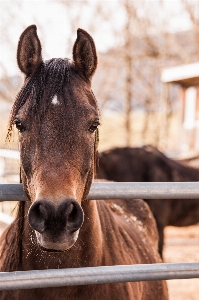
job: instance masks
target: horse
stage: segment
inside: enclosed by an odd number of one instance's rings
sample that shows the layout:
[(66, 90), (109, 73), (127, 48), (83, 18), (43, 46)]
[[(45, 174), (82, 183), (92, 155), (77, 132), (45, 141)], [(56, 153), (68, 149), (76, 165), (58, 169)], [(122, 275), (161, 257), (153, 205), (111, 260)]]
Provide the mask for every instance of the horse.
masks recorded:
[[(151, 212), (146, 204), (141, 200), (129, 203), (122, 200), (98, 201), (94, 200), (88, 201), (87, 196), (94, 177), (97, 154), (99, 115), (98, 105), (91, 88), (91, 81), (97, 66), (97, 55), (94, 40), (84, 29), (77, 29), (77, 37), (73, 47), (73, 61), (66, 59), (51, 59), (45, 62), (42, 57), (41, 44), (37, 34), (37, 29), (36, 25), (30, 25), (20, 36), (17, 52), (17, 60), (19, 68), (25, 75), (25, 82), (14, 103), (9, 122), (8, 139), (11, 138), (12, 131), (14, 124), (19, 132), (21, 179), (25, 191), (30, 201), (20, 202), (16, 218), (1, 238), (1, 271), (32, 270), (85, 267), (120, 265), (146, 263), (156, 263), (161, 261), (157, 248), (157, 229)], [(125, 283), (45, 288), (27, 290), (1, 291), (0, 300), (15, 300), (20, 299), (77, 300), (98, 299), (164, 300), (168, 299), (167, 288), (165, 281), (156, 281)]]
[[(180, 163), (169, 158), (153, 146), (147, 145), (148, 146), (130, 148), (132, 147), (115, 148), (99, 153), (99, 165), (97, 171), (97, 177), (122, 182), (178, 182), (199, 181), (199, 170), (195, 168)], [(162, 258), (164, 239), (164, 228), (167, 226), (188, 226), (196, 224), (199, 222), (199, 199), (165, 199), (161, 200), (157, 199), (144, 199), (149, 206), (155, 218), (157, 225), (159, 236), (159, 252)]]

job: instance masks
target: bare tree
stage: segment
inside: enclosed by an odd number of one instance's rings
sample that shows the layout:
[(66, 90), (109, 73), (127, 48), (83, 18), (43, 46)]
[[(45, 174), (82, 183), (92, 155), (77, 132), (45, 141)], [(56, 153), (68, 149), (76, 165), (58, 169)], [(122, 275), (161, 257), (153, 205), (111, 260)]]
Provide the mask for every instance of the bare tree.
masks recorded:
[[(9, 102), (10, 102), (14, 99), (12, 97), (15, 95), (16, 91), (11, 82), (10, 83), (10, 78), (8, 73), (7, 70), (6, 65), (9, 61), (4, 61), (3, 56), (3, 52), (6, 46), (7, 48), (7, 55), (11, 61), (12, 62), (14, 61), (12, 60), (10, 48), (11, 50), (14, 46), (14, 45), (12, 37), (11, 29), (9, 25), (11, 22), (15, 17), (15, 11), (16, 11), (21, 8), (20, 7), (20, 3), (19, 2), (15, 2), (11, 4), (10, 2), (5, 2), (5, 0), (2, 4), (0, 15), (1, 21), (1, 26), (0, 28), (1, 32), (0, 36), (1, 52), (0, 69), (1, 75), (0, 73), (1, 78), (0, 87), (0, 98), (5, 100)], [(15, 85), (16, 81), (14, 84)]]
[[(151, 120), (157, 127), (153, 126), (154, 131), (153, 136), (154, 136), (153, 145), (161, 145), (164, 139), (164, 145), (169, 135), (169, 129), (173, 113), (173, 102), (175, 97), (162, 91), (163, 87), (160, 81), (160, 73), (162, 68), (171, 65), (171, 66), (180, 64), (189, 63), (196, 59), (196, 51), (191, 47), (193, 38), (192, 32), (174, 33), (169, 32), (168, 24), (169, 14), (163, 13), (164, 9), (162, 1), (151, 2), (143, 1), (136, 1), (120, 0), (120, 7), (125, 13), (125, 21), (117, 34), (123, 36), (123, 46), (116, 47), (118, 51), (114, 54), (121, 57), (121, 69), (124, 68), (125, 72), (123, 77), (124, 89), (120, 95), (123, 98), (125, 118), (126, 138), (126, 145), (134, 144), (132, 137), (132, 133), (135, 127), (131, 115), (133, 110), (139, 105), (143, 107), (145, 114), (142, 131), (143, 142), (147, 140)], [(195, 25), (195, 36), (197, 36), (198, 25), (198, 18), (196, 6), (191, 7), (191, 1), (183, 0), (190, 5), (186, 6)], [(197, 40), (195, 46), (197, 49)], [(162, 115), (164, 110), (164, 117)]]
[[(189, 17), (193, 26), (192, 31), (180, 33), (171, 33), (168, 28), (170, 18), (175, 17), (175, 11), (169, 16), (165, 9), (165, 2), (160, 0), (154, 1), (144, 1), (118, 0), (113, 2), (85, 0), (80, 1), (62, 0), (57, 0), (56, 4), (63, 8), (65, 12), (68, 32), (65, 38), (67, 38), (65, 53), (69, 53), (75, 38), (77, 27), (83, 28), (94, 36), (98, 50), (105, 42), (105, 36), (111, 37), (112, 41), (104, 51), (99, 51), (99, 66), (94, 81), (94, 90), (103, 113), (111, 108), (124, 116), (123, 131), (125, 127), (124, 145), (135, 145), (135, 135), (137, 119), (134, 112), (138, 109), (142, 111), (144, 117), (140, 119), (139, 136), (143, 143), (150, 142), (158, 146), (165, 143), (170, 134), (168, 129), (172, 118), (174, 106), (173, 102), (174, 96), (165, 92), (160, 80), (160, 73), (163, 67), (192, 62), (199, 57), (198, 43), (199, 39), (199, 5), (196, 1), (182, 0), (182, 9)], [(16, 17), (15, 9), (21, 5), (19, 1), (7, 2), (7, 7), (10, 13), (3, 14), (1, 9), (2, 24), (1, 28), (2, 32), (0, 39), (3, 44), (8, 43), (12, 46), (12, 33), (8, 24)], [(10, 94), (0, 89), (0, 96), (9, 99), (13, 98), (14, 91)], [(6, 70), (0, 61), (4, 83), (6, 83)], [(11, 83), (8, 77), (7, 86)], [(45, 40), (45, 30), (42, 38)], [(98, 39), (102, 40), (98, 45)], [(53, 5), (54, 1), (49, 0)]]
[(198, 1), (182, 0), (181, 0), (184, 6), (184, 8), (188, 15), (192, 24), (192, 29), (194, 34), (195, 42), (195, 50), (197, 54), (197, 58), (199, 59), (199, 3)]
[(125, 10), (126, 14), (126, 20), (124, 28), (124, 56), (125, 76), (125, 117), (126, 139), (126, 145), (130, 147), (131, 141), (131, 124), (132, 96), (132, 65), (133, 61), (132, 52), (132, 45), (133, 41), (131, 33), (132, 23), (131, 13), (132, 7), (130, 6), (130, 2), (129, 0), (125, 0), (123, 5), (124, 5)]

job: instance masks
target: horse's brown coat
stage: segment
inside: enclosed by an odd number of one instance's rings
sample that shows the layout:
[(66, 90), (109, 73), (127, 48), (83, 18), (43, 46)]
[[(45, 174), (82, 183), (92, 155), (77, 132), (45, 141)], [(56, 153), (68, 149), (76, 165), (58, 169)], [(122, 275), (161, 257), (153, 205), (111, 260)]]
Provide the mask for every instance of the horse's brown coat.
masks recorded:
[[(134, 202), (126, 202), (121, 200), (103, 201), (87, 201), (86, 198), (92, 181), (95, 162), (97, 137), (98, 113), (97, 105), (90, 86), (90, 81), (98, 63), (93, 39), (84, 31), (79, 29), (73, 52), (74, 63), (70, 63), (66, 60), (53, 60), (37, 65), (41, 58), (40, 43), (36, 33), (36, 26), (30, 26), (25, 30), (20, 39), (18, 51), (18, 62), (20, 69), (26, 74), (26, 83), (15, 102), (11, 116), (10, 129), (14, 120), (20, 132), (21, 166), (21, 177), (24, 188), (30, 198), (30, 202), (20, 203), (17, 217), (1, 238), (1, 270), (6, 271), (80, 267), (121, 264), (155, 263), (160, 261), (157, 249), (157, 232), (154, 220), (148, 207), (141, 199)], [(69, 300), (106, 299), (163, 300), (168, 298), (166, 284), (162, 281), (125, 283), (24, 290), (0, 292), (0, 300), (7, 300), (28, 299)], [(84, 221), (82, 225), (78, 222), (84, 211)], [(52, 103), (52, 98), (57, 95), (58, 103)], [(76, 232), (69, 230), (78, 224)], [(61, 249), (60, 253), (47, 251)]]
[[(98, 178), (102, 178), (122, 182), (173, 182), (199, 181), (199, 170), (195, 168), (183, 165), (167, 157), (157, 149), (151, 146), (145, 146), (140, 148), (132, 148), (128, 147), (120, 148), (114, 148), (100, 153), (99, 158)], [(164, 230), (165, 226), (188, 226), (196, 224), (199, 222), (199, 199), (166, 199), (162, 200), (154, 199), (149, 199), (145, 200), (148, 204), (156, 220), (159, 234), (159, 251), (162, 256), (162, 254), (164, 239)]]

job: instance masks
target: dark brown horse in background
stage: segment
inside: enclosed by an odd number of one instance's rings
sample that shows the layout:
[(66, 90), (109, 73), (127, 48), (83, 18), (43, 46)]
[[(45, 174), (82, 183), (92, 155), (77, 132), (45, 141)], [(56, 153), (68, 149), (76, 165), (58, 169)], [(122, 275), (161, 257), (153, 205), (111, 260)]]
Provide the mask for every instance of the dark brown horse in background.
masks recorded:
[[(116, 148), (100, 153), (99, 158), (99, 166), (97, 173), (98, 178), (102, 178), (122, 182), (176, 182), (199, 181), (199, 170), (192, 167), (186, 166), (167, 157), (156, 148), (149, 146), (145, 146), (140, 148), (132, 148), (128, 147), (122, 148)], [(145, 200), (148, 204), (156, 220), (159, 234), (159, 251), (162, 257), (162, 255), (164, 240), (164, 228), (169, 225), (174, 226), (188, 226), (196, 224), (199, 222), (199, 199), (166, 199), (162, 200), (154, 199)]]
[[(157, 232), (155, 222), (148, 207), (142, 200), (127, 202), (121, 200), (108, 202), (102, 201), (88, 201), (87, 197), (93, 177), (95, 163), (97, 143), (97, 128), (99, 124), (99, 118), (96, 100), (91, 90), (91, 79), (96, 69), (97, 63), (97, 57), (94, 42), (88, 33), (81, 29), (77, 30), (77, 38), (73, 48), (73, 63), (66, 59), (53, 59), (44, 62), (41, 55), (41, 47), (36, 30), (36, 26), (31, 25), (21, 35), (18, 46), (17, 59), (20, 70), (25, 74), (25, 82), (15, 101), (11, 115), (9, 135), (14, 123), (19, 130), (21, 165), (21, 177), (24, 189), (31, 201), (20, 203), (16, 219), (7, 230), (1, 238), (1, 271), (32, 270), (123, 264), (155, 263), (160, 261), (157, 249)], [(40, 299), (51, 300), (60, 299), (80, 300), (123, 299), (162, 300), (167, 299), (167, 289), (164, 281), (109, 284), (25, 290), (9, 291), (0, 292), (0, 300), (7, 300), (26, 299), (31, 300)]]

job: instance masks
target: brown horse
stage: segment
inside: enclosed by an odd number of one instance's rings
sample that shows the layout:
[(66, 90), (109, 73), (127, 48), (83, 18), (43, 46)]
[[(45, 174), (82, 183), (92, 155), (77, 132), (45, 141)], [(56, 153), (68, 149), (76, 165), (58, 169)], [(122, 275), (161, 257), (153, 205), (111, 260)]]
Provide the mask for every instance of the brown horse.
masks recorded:
[[(17, 57), (19, 68), (25, 75), (25, 83), (15, 101), (11, 115), (9, 135), (14, 123), (19, 131), (21, 162), (21, 177), (24, 189), (31, 201), (20, 203), (17, 218), (4, 234), (1, 240), (1, 271), (52, 269), (121, 264), (155, 263), (160, 261), (157, 249), (157, 232), (154, 219), (145, 203), (141, 200), (129, 203), (121, 200), (108, 202), (102, 201), (88, 201), (87, 197), (93, 177), (98, 137), (97, 130), (99, 123), (98, 107), (94, 96), (91, 90), (91, 80), (97, 65), (97, 57), (94, 42), (88, 33), (81, 29), (77, 30), (77, 38), (73, 48), (73, 63), (66, 59), (53, 59), (43, 62), (41, 54), (41, 45), (36, 32), (36, 26), (31, 25), (21, 35), (18, 46)], [(112, 299), (117, 300), (125, 299), (160, 300), (167, 299), (167, 289), (164, 281), (109, 284), (36, 289), (28, 290), (4, 291), (0, 293), (0, 300), (24, 299), (33, 300), (37, 299), (60, 300)]]
[[(167, 157), (156, 148), (149, 146), (145, 146), (140, 148), (132, 148), (128, 147), (120, 148), (116, 148), (100, 153), (99, 158), (99, 167), (97, 171), (98, 178), (102, 178), (122, 182), (174, 182), (199, 181), (199, 170), (188, 166), (183, 165)], [(196, 224), (199, 222), (199, 199), (166, 199), (162, 200), (154, 199), (149, 199), (145, 200), (148, 204), (156, 220), (159, 234), (159, 251), (162, 257), (162, 255), (164, 240), (164, 228), (167, 226), (188, 226)]]

